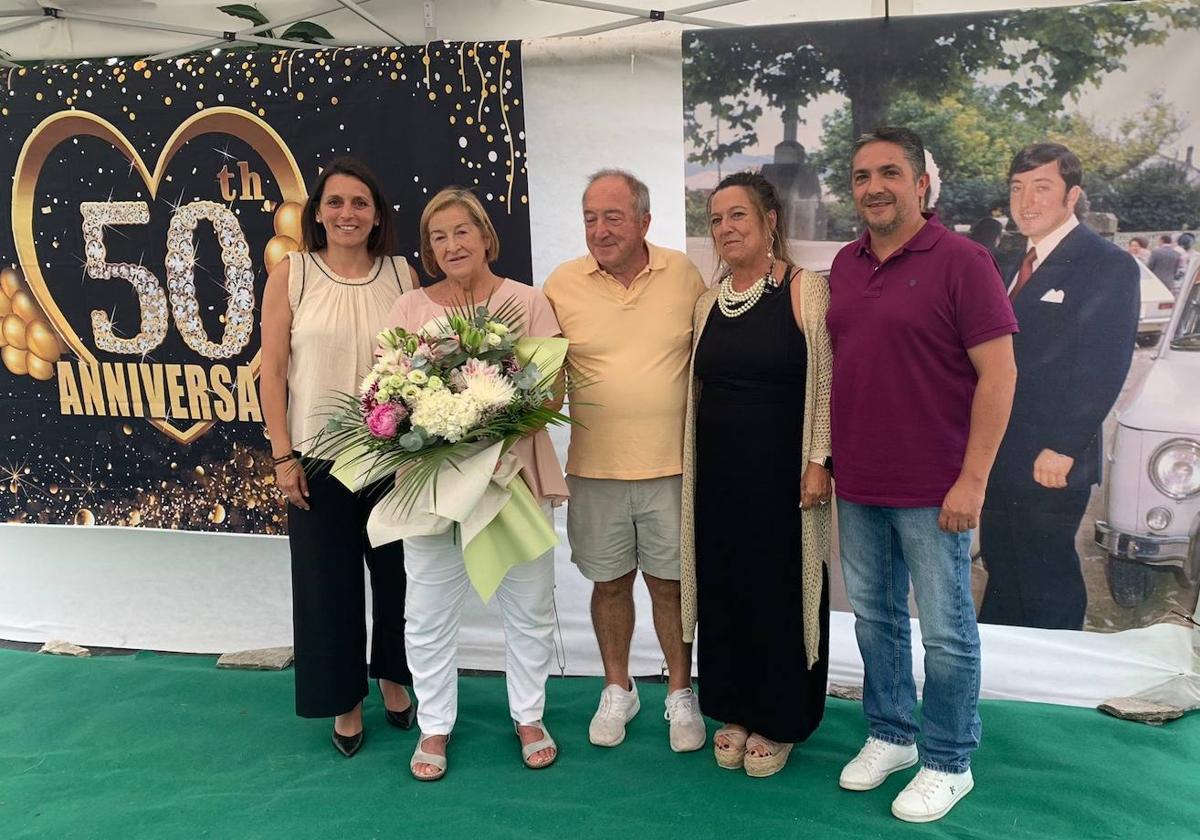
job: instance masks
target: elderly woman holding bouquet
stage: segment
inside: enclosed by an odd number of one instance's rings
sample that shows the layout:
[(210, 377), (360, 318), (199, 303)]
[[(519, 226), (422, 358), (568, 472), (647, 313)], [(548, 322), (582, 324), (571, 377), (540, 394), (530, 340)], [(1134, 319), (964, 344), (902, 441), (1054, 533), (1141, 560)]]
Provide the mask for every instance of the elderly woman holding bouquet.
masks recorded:
[(787, 248), (783, 209), (773, 186), (759, 174), (739, 173), (724, 178), (709, 197), (709, 225), (724, 277), (697, 301), (694, 318), (693, 386), (686, 411), (682, 551), (684, 637), (689, 642), (699, 621), (698, 661), (701, 711), (725, 724), (713, 737), (716, 762), (761, 778), (782, 769), (794, 744), (809, 737), (822, 718), (826, 685), (829, 617), (826, 566), (830, 552), (830, 392), (832, 355), (824, 321), (830, 293), (823, 277), (792, 264)]
[[(340, 393), (353, 392), (371, 365), (376, 336), (394, 302), (416, 285), (416, 274), (402, 257), (393, 257), (394, 231), (389, 205), (372, 173), (356, 159), (342, 157), (327, 164), (303, 209), (304, 251), (291, 253), (270, 271), (263, 299), (261, 397), (274, 457), (276, 485), (286, 497), (292, 573), (296, 710), (301, 717), (334, 717), (332, 744), (348, 758), (363, 745), (362, 700), (369, 691), (368, 674), (378, 680), (389, 723), (407, 730), (413, 724), (413, 707), (404, 686), (411, 683), (403, 642), (405, 584), (401, 546), (369, 547), (364, 529), (379, 486), (354, 493), (330, 475), (329, 464), (314, 447), (332, 402)], [(364, 620), (364, 555), (371, 575), (374, 618), (369, 669), (365, 657), (367, 635)], [(308, 473), (300, 465), (304, 454)]]
[[(483, 346), (504, 347), (507, 328), (490, 319), (480, 331), (462, 323), (480, 307), (506, 316), (527, 337), (554, 337), (561, 331), (546, 297), (533, 287), (497, 276), (490, 268), (501, 248), (495, 229), (480, 201), (468, 190), (453, 188), (438, 193), (425, 207), (420, 220), (421, 263), (439, 282), (397, 300), (388, 321), (410, 333), (444, 330), (449, 320), (458, 325), (455, 335), (429, 345), (431, 354), (460, 353), (463, 335)], [(428, 782), (442, 777), (446, 770), (446, 749), (457, 715), (457, 639), (463, 603), (469, 584), (462, 539), (453, 528), (445, 533), (404, 538), (407, 579), (406, 642), (417, 697), (420, 737), (410, 765), (413, 777)], [(534, 559), (511, 566), (496, 589), (504, 626), (509, 710), (527, 767), (538, 769), (552, 764), (558, 749), (542, 722), (546, 680), (553, 655), (553, 548)], [(433, 382), (418, 369), (407, 374), (405, 387), (423, 389), (424, 393), (412, 403), (409, 435), (435, 430), (447, 440), (479, 419), (460, 416), (481, 400), (487, 402), (487, 388), (511, 391), (510, 372), (482, 359), (471, 358), (452, 374), (458, 382)], [(546, 516), (568, 493), (550, 438), (544, 429), (521, 439), (512, 449), (523, 480)], [(479, 400), (455, 400), (468, 385)]]

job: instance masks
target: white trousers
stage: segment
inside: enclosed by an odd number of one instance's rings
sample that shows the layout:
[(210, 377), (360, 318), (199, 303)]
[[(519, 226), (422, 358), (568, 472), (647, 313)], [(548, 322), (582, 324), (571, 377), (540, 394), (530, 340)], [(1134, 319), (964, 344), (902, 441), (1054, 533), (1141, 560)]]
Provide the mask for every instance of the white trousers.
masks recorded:
[[(461, 543), (456, 542), (453, 530), (444, 534), (404, 539), (404, 563), (407, 576), (405, 642), (408, 661), (418, 702), (417, 719), (422, 735), (449, 734), (456, 723), (458, 698), (457, 647), (463, 604), (470, 585), (465, 569)], [(536, 559), (513, 567), (500, 584), (495, 596), (500, 606), (505, 637), (507, 690), (511, 717), (516, 723), (527, 724), (542, 720), (545, 703), (545, 684), (553, 657), (553, 630), (554, 550)]]

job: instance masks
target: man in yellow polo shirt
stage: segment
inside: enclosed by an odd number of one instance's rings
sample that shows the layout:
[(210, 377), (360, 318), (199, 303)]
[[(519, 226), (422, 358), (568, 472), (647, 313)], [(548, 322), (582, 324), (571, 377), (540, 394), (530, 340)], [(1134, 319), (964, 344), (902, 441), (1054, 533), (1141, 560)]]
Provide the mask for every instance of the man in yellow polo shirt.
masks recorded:
[(706, 732), (691, 685), (691, 646), (683, 643), (680, 618), (679, 551), (683, 435), (694, 304), (706, 288), (698, 271), (683, 253), (645, 242), (651, 218), (647, 186), (622, 170), (601, 170), (590, 178), (582, 202), (588, 254), (560, 265), (543, 284), (569, 345), (568, 361), (585, 386), (572, 393), (571, 416), (581, 424), (572, 426), (566, 472), (571, 495), (568, 507), (568, 534), (574, 562), (594, 585), (590, 608), (607, 681), (588, 732), (592, 744), (615, 747), (625, 739), (625, 726), (641, 707), (629, 671), (629, 652), (635, 623), (633, 587), (639, 566), (651, 596), (654, 626), (669, 669), (669, 693), (665, 703), (673, 751), (697, 750), (705, 744)]

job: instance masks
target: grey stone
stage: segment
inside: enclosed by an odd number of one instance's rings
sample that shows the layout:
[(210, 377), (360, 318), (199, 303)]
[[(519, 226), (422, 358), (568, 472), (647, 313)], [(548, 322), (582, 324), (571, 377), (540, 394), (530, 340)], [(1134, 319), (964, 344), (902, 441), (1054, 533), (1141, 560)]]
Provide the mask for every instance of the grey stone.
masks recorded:
[(1144, 722), (1153, 725), (1160, 725), (1164, 722), (1182, 717), (1184, 710), (1178, 708), (1149, 701), (1136, 697), (1123, 697), (1108, 700), (1098, 706), (1099, 710), (1120, 719)]
[(79, 646), (64, 640), (50, 640), (41, 647), (38, 652), (47, 654), (80, 657), (90, 657), (91, 653), (87, 648)]
[(828, 689), (828, 695), (833, 697), (852, 701), (861, 702), (863, 698), (863, 691), (862, 686), (857, 686), (834, 683), (830, 683)]
[(291, 665), (294, 659), (294, 648), (289, 646), (232, 652), (226, 653), (219, 657), (217, 664), (217, 668), (223, 668), (253, 670), (282, 670)]
[(1116, 215), (1108, 212), (1090, 212), (1086, 214), (1085, 221), (1088, 227), (1092, 228), (1095, 232), (1106, 238), (1110, 239), (1114, 236), (1118, 229), (1118, 219)]

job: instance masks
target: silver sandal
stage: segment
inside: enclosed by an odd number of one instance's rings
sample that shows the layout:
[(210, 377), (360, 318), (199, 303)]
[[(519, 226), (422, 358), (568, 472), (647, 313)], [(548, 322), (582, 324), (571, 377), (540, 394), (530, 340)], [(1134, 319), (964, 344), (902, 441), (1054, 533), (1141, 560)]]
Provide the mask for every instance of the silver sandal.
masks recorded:
[[(420, 781), (435, 781), (440, 779), (445, 775), (447, 767), (447, 760), (445, 755), (439, 755), (424, 752), (421, 748), (427, 738), (438, 737), (435, 735), (426, 736), (421, 732), (416, 748), (410, 761), (410, 771), (414, 778)], [(421, 775), (417, 773), (415, 768), (417, 764), (426, 764), (437, 768), (439, 772), (435, 775)], [(447, 748), (451, 736), (447, 733), (446, 738)]]
[[(514, 731), (520, 739), (520, 726), (536, 727), (541, 730), (543, 737), (537, 741), (527, 744), (522, 744), (521, 751), (523, 764), (528, 768), (534, 770), (546, 768), (555, 762), (558, 756), (558, 748), (556, 743), (549, 733), (543, 722), (539, 720), (531, 723), (525, 723), (519, 724), (514, 721)], [(545, 749), (554, 749), (554, 756), (543, 763), (535, 763), (530, 760), (535, 753)]]

